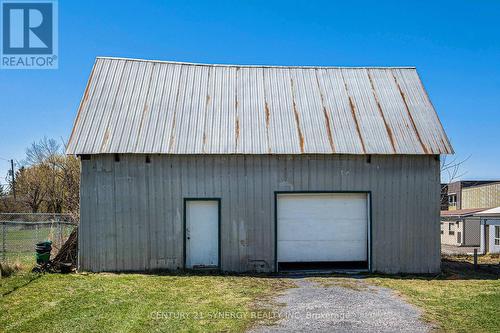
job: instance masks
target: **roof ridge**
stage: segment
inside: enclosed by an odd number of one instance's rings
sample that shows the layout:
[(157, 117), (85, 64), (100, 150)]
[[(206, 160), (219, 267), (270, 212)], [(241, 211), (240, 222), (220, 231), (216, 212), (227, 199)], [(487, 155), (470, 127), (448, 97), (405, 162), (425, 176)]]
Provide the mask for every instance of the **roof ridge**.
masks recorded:
[(163, 60), (119, 57), (101, 56), (97, 56), (96, 59), (121, 60), (130, 61), (149, 62), (160, 63), (173, 64), (184, 65), (199, 66), (222, 67), (256, 68), (292, 68), (301, 69), (299, 68), (308, 69), (416, 69), (416, 66), (325, 66), (303, 65), (298, 65), (294, 66), (290, 65), (256, 65), (228, 64), (211, 64), (203, 63), (183, 62)]

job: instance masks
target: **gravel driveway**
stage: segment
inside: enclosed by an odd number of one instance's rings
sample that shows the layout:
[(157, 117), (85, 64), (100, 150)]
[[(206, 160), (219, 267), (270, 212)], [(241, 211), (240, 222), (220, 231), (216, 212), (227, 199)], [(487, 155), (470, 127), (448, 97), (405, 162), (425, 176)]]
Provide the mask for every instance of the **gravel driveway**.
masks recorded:
[(326, 279), (316, 278), (302, 278), (296, 280), (297, 288), (290, 289), (274, 301), (285, 305), (278, 310), (279, 319), (275, 326), (262, 326), (254, 328), (251, 332), (355, 332), (427, 332), (432, 328), (419, 319), (421, 312), (413, 306), (405, 302), (392, 291), (385, 288), (367, 285), (363, 281), (349, 278)]

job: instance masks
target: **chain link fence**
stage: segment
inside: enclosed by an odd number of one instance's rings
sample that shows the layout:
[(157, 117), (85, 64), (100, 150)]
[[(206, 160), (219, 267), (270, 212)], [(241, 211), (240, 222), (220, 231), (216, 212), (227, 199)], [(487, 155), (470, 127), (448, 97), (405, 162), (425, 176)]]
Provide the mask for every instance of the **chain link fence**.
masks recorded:
[(65, 214), (31, 213), (0, 213), (0, 261), (7, 263), (17, 263), (28, 266), (34, 265), (35, 261), (35, 244), (47, 240), (52, 241), (52, 255), (55, 255), (66, 240), (77, 223), (71, 215)]

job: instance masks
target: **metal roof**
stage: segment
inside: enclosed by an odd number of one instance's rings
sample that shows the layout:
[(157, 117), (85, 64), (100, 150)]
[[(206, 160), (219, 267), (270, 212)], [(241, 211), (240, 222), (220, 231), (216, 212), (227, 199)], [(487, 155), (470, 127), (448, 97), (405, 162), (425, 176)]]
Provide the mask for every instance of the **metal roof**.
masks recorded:
[(495, 207), (497, 208), (494, 208), (482, 211), (482, 212), (475, 214), (476, 216), (491, 217), (500, 217), (500, 207)]
[(400, 68), (295, 67), (271, 66), (211, 65), (115, 58), (97, 58), (82, 99), (67, 148), (67, 154), (146, 153), (177, 154), (402, 154), (450, 154), (453, 150), (415, 69), (410, 67)]
[(447, 210), (441, 211), (441, 217), (464, 217), (474, 215), (474, 214), (485, 210), (485, 208), (473, 208), (469, 209), (451, 210)]

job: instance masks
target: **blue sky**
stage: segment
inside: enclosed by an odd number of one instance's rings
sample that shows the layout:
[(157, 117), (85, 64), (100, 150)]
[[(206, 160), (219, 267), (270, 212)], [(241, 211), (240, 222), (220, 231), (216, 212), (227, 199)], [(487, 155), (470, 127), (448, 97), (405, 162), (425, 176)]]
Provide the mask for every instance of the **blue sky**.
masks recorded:
[(1, 158), (23, 160), (25, 146), (45, 136), (63, 140), (68, 138), (95, 56), (113, 56), (193, 62), (286, 65), (379, 66), (416, 66), (457, 154), (458, 159), (472, 157), (464, 164), (465, 178), (478, 179), (500, 178), (500, 1), (340, 1), (230, 1), (226, 2), (208, 1), (74, 1), (64, 0), (59, 2), (59, 70), (0, 70), (0, 183), (4, 183), (8, 163)]

